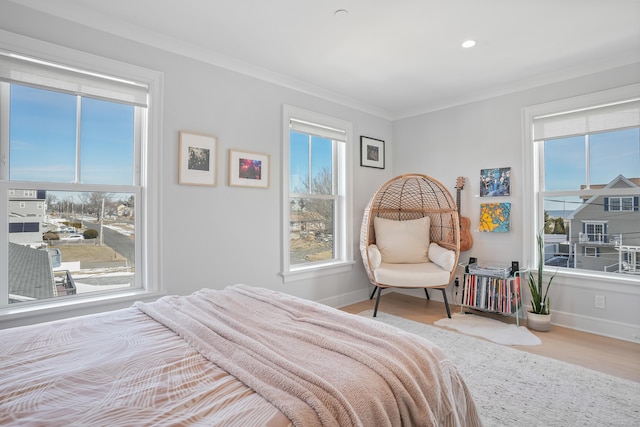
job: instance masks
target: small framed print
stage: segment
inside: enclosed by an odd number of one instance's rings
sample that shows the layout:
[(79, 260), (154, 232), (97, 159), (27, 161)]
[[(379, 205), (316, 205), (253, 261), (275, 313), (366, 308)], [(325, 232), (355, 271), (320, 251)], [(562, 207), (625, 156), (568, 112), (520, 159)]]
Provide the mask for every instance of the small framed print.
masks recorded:
[(229, 186), (249, 187), (260, 188), (269, 188), (270, 164), (270, 156), (266, 154), (235, 150), (229, 149)]
[(511, 173), (511, 167), (501, 167), (503, 168), (481, 169), (480, 174), (480, 197), (510, 196), (511, 184), (510, 185)]
[(360, 165), (366, 167), (370, 167), (384, 169), (385, 167), (385, 142), (382, 140), (372, 138), (364, 136), (360, 136), (360, 144), (361, 158)]
[(179, 184), (210, 186), (217, 186), (217, 140), (214, 136), (191, 132), (183, 131), (179, 131)]

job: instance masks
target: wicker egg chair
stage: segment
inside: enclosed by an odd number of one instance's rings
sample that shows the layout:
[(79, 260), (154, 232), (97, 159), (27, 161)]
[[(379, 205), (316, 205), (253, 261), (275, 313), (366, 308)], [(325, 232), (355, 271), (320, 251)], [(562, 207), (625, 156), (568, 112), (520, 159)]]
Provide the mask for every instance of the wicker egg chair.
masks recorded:
[[(445, 290), (454, 277), (459, 255), (460, 239), (459, 218), (456, 204), (450, 192), (438, 181), (431, 177), (420, 174), (404, 174), (391, 179), (380, 187), (372, 197), (364, 212), (360, 238), (360, 249), (365, 269), (374, 289), (370, 299), (378, 292), (373, 317), (377, 313), (382, 288), (424, 288), (427, 299), (429, 299), (428, 288), (438, 289), (442, 291), (448, 317), (451, 317)], [(436, 250), (447, 253), (447, 265), (450, 271), (439, 271), (437, 275), (431, 275), (433, 265), (411, 264), (387, 264), (382, 260), (376, 246), (376, 233), (374, 223), (381, 224), (384, 220), (375, 221), (376, 217), (388, 220), (401, 221), (413, 220), (429, 217), (429, 227), (423, 235), (428, 234), (429, 240), (427, 244), (436, 243)], [(436, 264), (429, 262), (436, 259), (436, 254), (431, 252), (430, 245), (426, 264)], [(394, 268), (393, 275), (383, 274), (384, 266)]]

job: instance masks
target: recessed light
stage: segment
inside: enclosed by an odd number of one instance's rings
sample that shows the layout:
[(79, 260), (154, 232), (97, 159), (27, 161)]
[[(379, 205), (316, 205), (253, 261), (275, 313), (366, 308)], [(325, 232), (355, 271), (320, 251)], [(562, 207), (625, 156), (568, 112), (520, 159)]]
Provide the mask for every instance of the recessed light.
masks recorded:
[(464, 42), (463, 42), (461, 46), (464, 48), (470, 48), (476, 45), (476, 41), (474, 40), (468, 40)]
[(344, 9), (339, 9), (334, 12), (334, 16), (340, 18), (348, 16), (349, 12), (348, 10)]

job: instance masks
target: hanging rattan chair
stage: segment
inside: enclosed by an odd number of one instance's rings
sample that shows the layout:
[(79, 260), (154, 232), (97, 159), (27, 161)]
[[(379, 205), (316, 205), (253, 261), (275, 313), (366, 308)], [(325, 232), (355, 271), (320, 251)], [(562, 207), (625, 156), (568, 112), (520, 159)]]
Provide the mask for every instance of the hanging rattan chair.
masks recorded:
[[(365, 209), (361, 228), (360, 249), (365, 269), (374, 288), (371, 298), (377, 293), (373, 317), (377, 314), (382, 289), (394, 287), (401, 288), (424, 288), (427, 299), (429, 298), (428, 288), (441, 289), (448, 317), (451, 317), (445, 290), (454, 278), (459, 255), (460, 238), (459, 219), (456, 204), (450, 192), (438, 181), (431, 177), (420, 174), (406, 174), (391, 179), (378, 189)], [(376, 228), (380, 238), (376, 241)]]

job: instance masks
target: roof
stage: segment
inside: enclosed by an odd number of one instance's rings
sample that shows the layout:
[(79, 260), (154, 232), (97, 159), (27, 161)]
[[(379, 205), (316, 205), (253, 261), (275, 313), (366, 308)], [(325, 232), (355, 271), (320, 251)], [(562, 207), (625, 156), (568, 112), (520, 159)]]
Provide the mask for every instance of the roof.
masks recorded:
[[(597, 184), (589, 186), (592, 189), (608, 189), (612, 187), (619, 182), (625, 183), (628, 187), (632, 188), (639, 187), (635, 182), (640, 183), (640, 178), (632, 178), (628, 179), (622, 175), (619, 175), (607, 184)], [(581, 205), (572, 212), (568, 217), (568, 219), (574, 219), (576, 214), (586, 207), (595, 202), (597, 198), (604, 197), (600, 195), (593, 195)], [(585, 187), (581, 185), (581, 190)]]
[(47, 250), (34, 249), (29, 247), (9, 242), (9, 293), (29, 298), (40, 299), (51, 298), (55, 296), (54, 287), (55, 287), (52, 270), (50, 264), (49, 254)]

